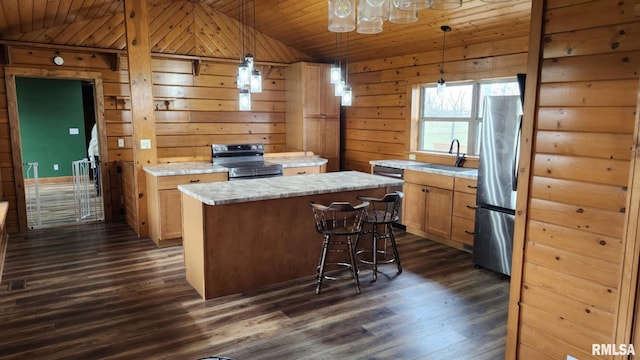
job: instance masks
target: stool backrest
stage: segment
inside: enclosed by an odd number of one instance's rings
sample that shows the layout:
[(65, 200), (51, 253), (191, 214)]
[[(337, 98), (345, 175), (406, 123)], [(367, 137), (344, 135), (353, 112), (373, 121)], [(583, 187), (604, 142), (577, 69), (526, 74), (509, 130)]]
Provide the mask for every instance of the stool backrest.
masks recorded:
[(325, 235), (329, 234), (336, 235), (353, 235), (362, 232), (362, 222), (366, 219), (369, 203), (365, 201), (360, 204), (354, 206), (348, 202), (333, 202), (328, 206), (311, 202), (311, 204), (316, 224), (316, 230), (320, 233)]
[(359, 196), (358, 198), (363, 201), (367, 201), (371, 204), (368, 210), (369, 222), (387, 223), (394, 222), (399, 220), (399, 214), (401, 207), (401, 202), (404, 195), (401, 191), (397, 191), (392, 193), (387, 193), (383, 198), (376, 198)]

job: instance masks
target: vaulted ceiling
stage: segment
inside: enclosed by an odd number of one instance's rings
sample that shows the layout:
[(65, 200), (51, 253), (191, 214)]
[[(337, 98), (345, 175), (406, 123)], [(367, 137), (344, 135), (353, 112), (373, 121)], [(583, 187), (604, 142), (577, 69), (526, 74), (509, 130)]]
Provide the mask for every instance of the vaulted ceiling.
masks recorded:
[[(512, 0), (491, 3), (478, 0), (463, 0), (462, 7), (452, 10), (423, 10), (419, 12), (419, 21), (412, 24), (394, 24), (385, 22), (383, 33), (371, 35), (359, 34), (355, 31), (342, 35), (343, 44), (349, 38), (348, 53), (351, 62), (418, 53), (441, 49), (443, 34), (439, 27), (449, 25), (453, 30), (446, 35), (446, 47), (457, 47), (491, 43), (511, 38), (526, 36), (529, 30), (531, 0)], [(338, 55), (337, 34), (327, 30), (327, 0), (255, 0), (255, 26), (257, 31), (298, 51), (314, 61), (333, 61)], [(53, 29), (100, 18), (106, 18), (123, 12), (123, 0), (0, 0), (0, 38), (26, 41), (47, 42), (47, 38), (53, 42), (54, 37), (48, 37), (47, 32)], [(234, 22), (240, 19), (242, 0), (189, 0), (189, 2), (230, 17)], [(249, 25), (254, 25), (253, 12), (254, 0), (244, 0), (248, 21)], [(149, 9), (173, 2), (169, 0), (148, 0)], [(123, 41), (114, 41), (109, 47), (123, 47)], [(341, 51), (344, 57), (347, 47), (343, 45)]]

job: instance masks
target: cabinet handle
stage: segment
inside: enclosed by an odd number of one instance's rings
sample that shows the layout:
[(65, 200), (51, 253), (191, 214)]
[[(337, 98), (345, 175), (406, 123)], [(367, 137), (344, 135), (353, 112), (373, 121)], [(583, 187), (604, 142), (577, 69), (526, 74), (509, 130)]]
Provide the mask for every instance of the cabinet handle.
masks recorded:
[(191, 179), (190, 181), (191, 183), (195, 183), (200, 182), (200, 179)]
[(468, 188), (473, 189), (477, 189), (477, 186), (467, 185)]
[(478, 208), (475, 206), (466, 205), (467, 208), (475, 210)]
[(464, 232), (468, 234), (473, 235), (476, 233), (472, 232), (471, 232), (467, 230), (464, 230)]
[(299, 175), (306, 174), (306, 171), (300, 171), (296, 173)]

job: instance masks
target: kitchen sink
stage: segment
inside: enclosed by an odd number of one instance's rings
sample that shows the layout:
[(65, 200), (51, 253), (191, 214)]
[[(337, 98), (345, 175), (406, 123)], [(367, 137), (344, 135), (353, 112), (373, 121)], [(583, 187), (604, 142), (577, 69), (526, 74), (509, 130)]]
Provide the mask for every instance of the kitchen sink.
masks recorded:
[(428, 163), (427, 163), (419, 165), (415, 165), (416, 168), (428, 168), (436, 170), (440, 170), (453, 172), (460, 173), (473, 173), (477, 171), (477, 169), (471, 168), (458, 167), (445, 165), (436, 164)]

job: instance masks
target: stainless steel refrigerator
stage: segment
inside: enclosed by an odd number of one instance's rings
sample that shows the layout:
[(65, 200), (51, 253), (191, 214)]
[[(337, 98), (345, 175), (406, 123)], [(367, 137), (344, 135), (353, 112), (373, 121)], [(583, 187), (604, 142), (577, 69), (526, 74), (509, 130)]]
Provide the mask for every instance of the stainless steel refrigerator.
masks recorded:
[(485, 101), (480, 144), (480, 158), (478, 168), (478, 184), (476, 202), (475, 230), (473, 252), (473, 262), (477, 265), (507, 275), (511, 275), (511, 260), (515, 213), (517, 174), (517, 161), (522, 108), (520, 96), (487, 96)]

